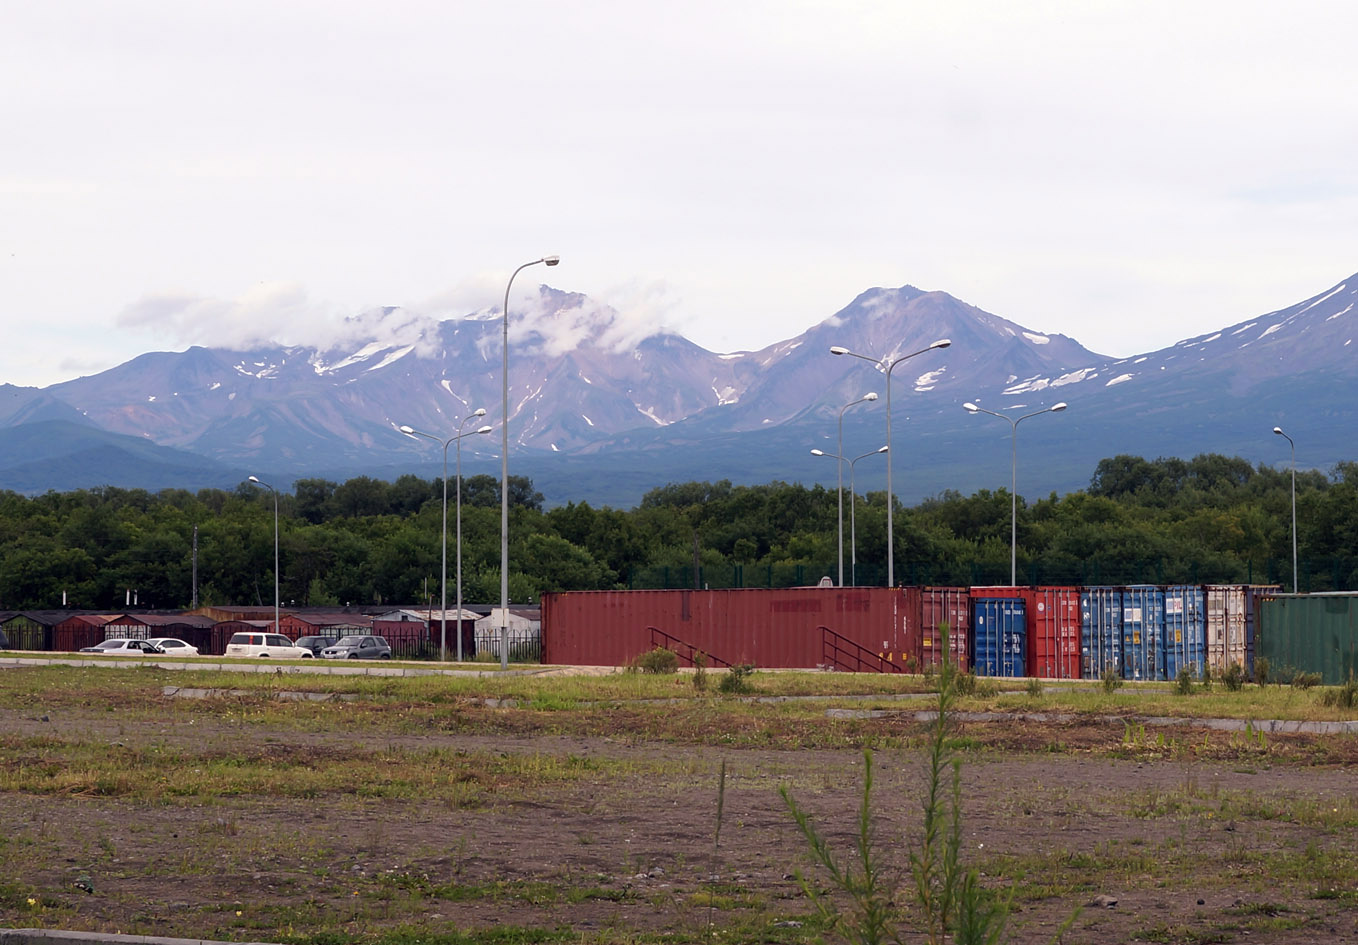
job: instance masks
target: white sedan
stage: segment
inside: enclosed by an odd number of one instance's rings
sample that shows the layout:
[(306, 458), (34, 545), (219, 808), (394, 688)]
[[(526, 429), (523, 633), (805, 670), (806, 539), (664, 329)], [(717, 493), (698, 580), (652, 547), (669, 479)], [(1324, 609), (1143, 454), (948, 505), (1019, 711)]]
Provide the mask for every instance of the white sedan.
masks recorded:
[(106, 640), (93, 646), (81, 648), (80, 652), (107, 655), (146, 655), (157, 654), (161, 652), (151, 641), (138, 639), (120, 639)]
[(201, 654), (198, 648), (178, 638), (152, 638), (145, 641), (154, 645), (166, 655), (175, 656), (197, 656)]

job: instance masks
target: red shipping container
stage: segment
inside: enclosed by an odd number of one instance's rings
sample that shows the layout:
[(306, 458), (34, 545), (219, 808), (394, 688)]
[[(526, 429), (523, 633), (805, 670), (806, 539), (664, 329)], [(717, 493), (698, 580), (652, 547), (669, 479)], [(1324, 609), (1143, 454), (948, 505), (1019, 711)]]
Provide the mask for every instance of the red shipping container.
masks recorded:
[(1028, 587), (1019, 589), (1025, 601), (1028, 638), (1027, 654), (1028, 658), (1027, 675), (1036, 677), (1055, 679), (1081, 679), (1081, 619), (1080, 590), (1075, 587)]
[(917, 628), (918, 654), (917, 665), (921, 668), (942, 666), (945, 658), (964, 673), (969, 667), (970, 596), (968, 588), (952, 587), (905, 588), (909, 600), (912, 590), (917, 596), (912, 613), (919, 614), (914, 623)]
[(782, 589), (584, 591), (543, 594), (542, 603), (543, 663), (622, 666), (657, 646), (669, 647), (687, 661), (695, 651), (705, 654), (710, 665), (752, 664), (764, 668), (809, 668), (828, 664), (845, 669), (889, 669), (903, 664), (912, 651), (901, 591), (887, 588), (794, 588)]

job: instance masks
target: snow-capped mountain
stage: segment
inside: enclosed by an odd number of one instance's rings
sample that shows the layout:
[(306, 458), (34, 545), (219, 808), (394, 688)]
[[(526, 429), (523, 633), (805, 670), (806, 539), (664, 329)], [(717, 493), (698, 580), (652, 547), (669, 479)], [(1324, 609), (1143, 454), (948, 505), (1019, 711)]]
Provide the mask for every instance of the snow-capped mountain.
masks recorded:
[[(884, 437), (886, 381), (880, 364), (925, 351), (892, 371), (893, 428), (901, 497), (1003, 484), (996, 472), (1007, 469), (1008, 426), (963, 412), (964, 401), (1016, 415), (1065, 400), (1068, 412), (1023, 427), (1024, 455), (1035, 457), (1027, 492), (1081, 487), (1100, 458), (1122, 452), (1190, 456), (1207, 450), (1276, 460), (1269, 432), (1278, 423), (1311, 451), (1298, 461), (1321, 468), (1342, 458), (1358, 427), (1352, 406), (1358, 372), (1352, 352), (1357, 276), (1297, 305), (1133, 358), (1114, 359), (1089, 351), (1070, 338), (1029, 329), (940, 293), (913, 288), (871, 289), (799, 336), (754, 352), (710, 353), (681, 337), (636, 325), (582, 295), (541, 287), (535, 304), (510, 319), (509, 427), (517, 472), (532, 476), (551, 500), (632, 501), (648, 488), (681, 479), (834, 480), (834, 466), (809, 456), (813, 445), (833, 452), (840, 408), (871, 390), (881, 396), (844, 414), (845, 455), (875, 448)], [(382, 332), (388, 309), (366, 324), (374, 337), (329, 350), (293, 347), (146, 354), (109, 371), (41, 389), (0, 386), (0, 441), (34, 423), (55, 421), (132, 440), (179, 450), (218, 464), (222, 478), (249, 467), (281, 478), (431, 471), (440, 451), (436, 444), (399, 435), (401, 424), (448, 438), (477, 407), (487, 410), (483, 423), (500, 426), (502, 322), (498, 311), (483, 311), (401, 332)], [(472, 469), (498, 455), (498, 436), (468, 439), (463, 454)], [(0, 449), (0, 484), (23, 456)], [(947, 349), (924, 350), (941, 337), (952, 341)], [(84, 472), (97, 485), (98, 463)], [(854, 353), (836, 358), (832, 346)]]

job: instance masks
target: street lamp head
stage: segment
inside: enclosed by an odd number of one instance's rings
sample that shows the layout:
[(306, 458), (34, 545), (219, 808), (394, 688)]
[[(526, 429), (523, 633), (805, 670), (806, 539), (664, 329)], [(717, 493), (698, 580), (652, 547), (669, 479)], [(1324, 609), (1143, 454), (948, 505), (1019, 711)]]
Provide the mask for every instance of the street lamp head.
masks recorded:
[(1275, 426), (1273, 429), (1273, 433), (1279, 435), (1285, 435), (1281, 427)]
[(479, 408), (473, 412), (472, 416), (477, 417), (484, 416), (486, 413), (486, 409), (483, 407)]
[(880, 453), (885, 453), (889, 451), (889, 446), (884, 445), (875, 452)]
[(550, 267), (558, 265), (560, 261), (560, 257), (558, 255), (544, 256), (543, 262)]
[(1057, 412), (1064, 411), (1069, 406), (1064, 402), (1059, 402), (1049, 408), (1050, 412)]
[(483, 425), (474, 432), (477, 434), (487, 434), (493, 431), (493, 427), (489, 425)]
[(878, 395), (874, 392), (868, 392), (863, 396), (862, 400), (870, 402), (878, 400)]
[(812, 449), (811, 454), (815, 456), (823, 456), (827, 455), (822, 450), (818, 449)]
[(941, 339), (932, 343), (929, 347), (931, 349), (940, 349), (949, 347), (951, 343), (950, 339)]
[(829, 349), (831, 354), (836, 355), (843, 355), (849, 353), (847, 348), (840, 346), (833, 346)]
[(398, 427), (399, 432), (403, 433), (405, 435), (410, 436), (414, 436), (415, 432), (413, 428), (407, 425), (402, 425)]
[(971, 413), (977, 413), (980, 409), (977, 405), (971, 402), (967, 402), (963, 404), (964, 409)]
[(257, 476), (252, 475), (248, 477), (248, 481), (258, 484), (261, 482)]

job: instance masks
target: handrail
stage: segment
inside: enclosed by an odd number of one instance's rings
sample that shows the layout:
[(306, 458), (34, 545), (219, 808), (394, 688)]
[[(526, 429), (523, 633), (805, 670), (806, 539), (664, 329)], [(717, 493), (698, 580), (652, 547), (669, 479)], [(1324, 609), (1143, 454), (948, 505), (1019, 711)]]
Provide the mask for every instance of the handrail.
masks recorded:
[(654, 626), (648, 626), (652, 647), (670, 650), (689, 665), (696, 665), (695, 655), (702, 654), (705, 665), (712, 666), (731, 667), (731, 663), (713, 654), (702, 650)]
[(855, 672), (868, 671), (883, 673), (906, 673), (906, 668), (897, 663), (887, 659), (840, 634), (827, 626), (822, 625), (818, 627), (822, 635), (822, 652), (826, 665), (839, 669)]

